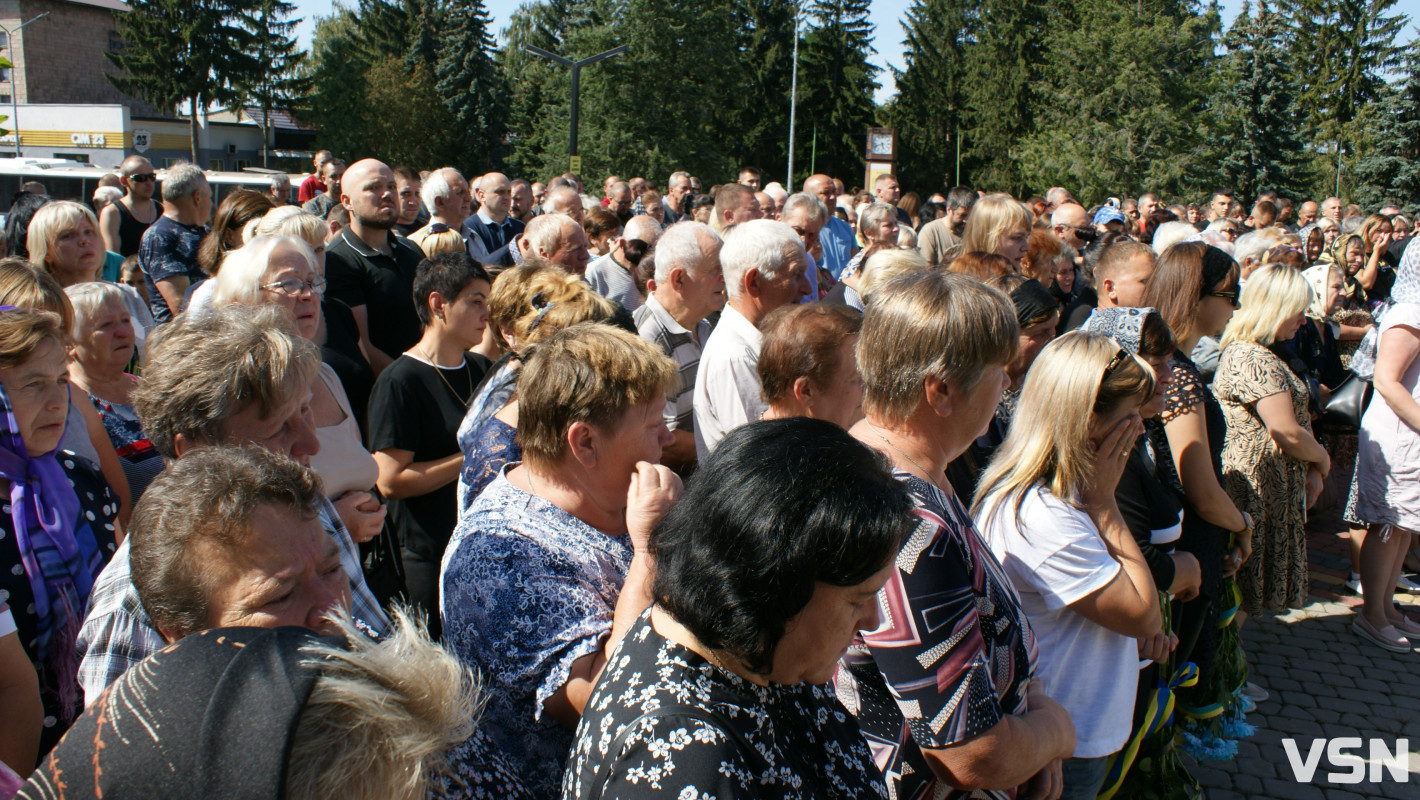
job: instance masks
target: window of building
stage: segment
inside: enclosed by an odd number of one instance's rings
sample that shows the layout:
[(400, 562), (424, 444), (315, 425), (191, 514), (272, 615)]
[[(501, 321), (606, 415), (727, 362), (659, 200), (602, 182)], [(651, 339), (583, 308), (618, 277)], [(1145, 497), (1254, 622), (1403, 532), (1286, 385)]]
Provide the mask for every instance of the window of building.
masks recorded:
[(226, 169), (225, 164), (225, 160), (220, 158), (209, 159), (209, 165), (208, 169), (212, 171), (223, 171)]
[(9, 34), (0, 31), (0, 48), (9, 49)]
[(0, 104), (12, 104), (12, 95), (8, 94), (0, 94)]
[(235, 164), (235, 169), (238, 171), (242, 171), (248, 168), (252, 165), (250, 160), (237, 160)]
[(83, 153), (72, 153), (54, 152), (50, 157), (57, 159), (66, 159), (76, 161), (82, 163), (90, 163), (90, 158), (89, 154)]
[(187, 163), (189, 159), (183, 158), (178, 158), (166, 157), (162, 159), (164, 168), (170, 168), (180, 163)]
[(115, 53), (124, 51), (126, 46), (119, 32), (115, 30), (108, 30), (108, 50)]
[(11, 78), (12, 68), (0, 68), (0, 83), (7, 83), (11, 82)]

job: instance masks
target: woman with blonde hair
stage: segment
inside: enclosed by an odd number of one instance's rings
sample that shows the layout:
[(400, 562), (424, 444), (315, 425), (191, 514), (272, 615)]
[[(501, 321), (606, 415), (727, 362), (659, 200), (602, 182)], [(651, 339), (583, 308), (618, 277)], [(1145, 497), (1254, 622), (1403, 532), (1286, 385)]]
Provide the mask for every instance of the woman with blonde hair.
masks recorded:
[(1300, 607), (1306, 603), (1309, 586), (1304, 515), (1319, 494), (1331, 465), (1330, 456), (1312, 434), (1308, 386), (1269, 347), (1292, 338), (1303, 324), (1314, 296), (1305, 278), (1293, 268), (1268, 265), (1254, 272), (1241, 293), (1241, 309), (1234, 315), (1222, 339), (1222, 352), (1212, 388), (1226, 416), (1227, 432), (1222, 458), (1226, 488), (1237, 507), (1251, 514), (1254, 521), (1253, 556), (1238, 571), (1238, 583), (1242, 591), (1242, 613), (1249, 614)]
[(823, 302), (834, 305), (841, 305), (860, 311), (864, 310), (870, 293), (894, 278), (906, 274), (927, 271), (930, 267), (923, 256), (916, 249), (882, 249), (874, 253), (862, 262), (859, 271), (851, 274), (845, 271), (843, 279), (837, 282), (824, 298)]
[[(882, 767), (892, 797), (928, 797), (956, 791), (966, 776), (972, 793), (990, 797), (1028, 784), (1033, 797), (1058, 797), (1061, 760), (1075, 749), (1074, 729), (1065, 710), (1044, 691), (1038, 677), (1035, 638), (1002, 564), (991, 554), (945, 475), (946, 466), (986, 430), (1006, 381), (1006, 366), (1015, 356), (1019, 334), (1010, 300), (1001, 293), (960, 275), (926, 272), (899, 277), (885, 286), (866, 312), (856, 352), (864, 388), (864, 419), (852, 428), (853, 437), (888, 458), (895, 478), (911, 493), (919, 529), (899, 555), (887, 589), (877, 599), (894, 607), (893, 623), (854, 641), (836, 678), (835, 694), (855, 715), (870, 740), (889, 744)], [(903, 621), (931, 613), (938, 624), (922, 628)]]
[(488, 325), (505, 354), (489, 368), (486, 379), (475, 396), (458, 430), (458, 443), (464, 457), (458, 485), (458, 506), (460, 515), (465, 514), (484, 487), (496, 477), (504, 464), (520, 460), (522, 449), (515, 437), (518, 424), (518, 405), (514, 389), (524, 350), (566, 328), (582, 322), (606, 322), (615, 314), (615, 304), (596, 294), (580, 276), (572, 275), (538, 257), (528, 257), (521, 266), (503, 271), (495, 282), (488, 301), (489, 313)]
[(1029, 238), (1032, 230), (1033, 216), (1027, 208), (1008, 193), (987, 194), (974, 205), (963, 232), (959, 251), (964, 253), (977, 252), (993, 253), (1005, 257), (1018, 272), (1022, 269), (1023, 261), (1029, 250)]
[(1114, 492), (1143, 427), (1139, 408), (1154, 395), (1155, 379), (1149, 365), (1106, 336), (1075, 330), (1045, 348), (1027, 376), (1017, 413), (1034, 424), (1013, 426), (982, 476), (972, 511), (990, 549), (1003, 564), (1034, 630), (1039, 654), (1038, 671), (1046, 692), (1061, 702), (1074, 721), (1077, 745), (1062, 767), (1063, 798), (1094, 798), (1104, 780), (1108, 758), (1123, 747), (1131, 732), (1140, 650), (1138, 639), (1153, 638), (1163, 628), (1158, 593), (1147, 564), (1118, 507)]
[(27, 244), (31, 262), (50, 273), (64, 286), (100, 279), (105, 257), (104, 246), (95, 214), (80, 203), (69, 201), (53, 201), (36, 211), (27, 229)]

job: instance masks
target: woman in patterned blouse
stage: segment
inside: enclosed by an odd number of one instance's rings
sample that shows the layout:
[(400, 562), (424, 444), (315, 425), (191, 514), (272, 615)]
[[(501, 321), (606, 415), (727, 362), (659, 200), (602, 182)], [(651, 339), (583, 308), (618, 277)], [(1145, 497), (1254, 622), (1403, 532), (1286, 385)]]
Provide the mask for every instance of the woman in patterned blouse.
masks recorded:
[(887, 789), (855, 722), (826, 685), (856, 632), (879, 625), (877, 592), (895, 571), (892, 561), (916, 523), (907, 491), (893, 478), (884, 459), (829, 422), (801, 417), (752, 423), (731, 432), (698, 471), (681, 503), (668, 514), (651, 539), (656, 563), (653, 607), (638, 618), (613, 655), (588, 703), (562, 787), (563, 800), (610, 800), (614, 798), (883, 798)]

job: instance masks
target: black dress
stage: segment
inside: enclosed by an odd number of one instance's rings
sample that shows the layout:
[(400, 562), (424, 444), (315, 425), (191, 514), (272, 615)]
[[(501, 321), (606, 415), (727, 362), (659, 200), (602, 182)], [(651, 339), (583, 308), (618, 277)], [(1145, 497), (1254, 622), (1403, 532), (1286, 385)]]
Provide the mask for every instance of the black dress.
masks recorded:
[[(369, 451), (393, 449), (413, 452), (413, 462), (437, 461), (459, 453), (456, 434), (474, 390), (487, 371), (488, 361), (480, 355), (466, 353), (463, 366), (452, 369), (439, 368), (405, 353), (395, 360), (376, 380), (369, 403)], [(400, 543), (410, 600), (428, 615), (431, 635), (439, 636), (438, 576), (444, 549), (457, 522), (457, 475), (448, 484), (425, 495), (389, 501), (388, 522)]]

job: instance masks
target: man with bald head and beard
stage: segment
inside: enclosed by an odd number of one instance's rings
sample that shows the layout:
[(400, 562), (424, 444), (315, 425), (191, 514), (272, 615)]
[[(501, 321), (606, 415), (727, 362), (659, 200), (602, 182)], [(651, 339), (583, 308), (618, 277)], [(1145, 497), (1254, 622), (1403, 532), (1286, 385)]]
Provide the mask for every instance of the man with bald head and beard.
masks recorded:
[(392, 230), (398, 217), (398, 190), (392, 168), (374, 159), (364, 159), (350, 166), (342, 178), (340, 202), (350, 215), (350, 225), (334, 238), (326, 250), (326, 275), (329, 296), (349, 304), (357, 325), (360, 347), (376, 374), (419, 341), (423, 330), (413, 302), (414, 271), (425, 256), (417, 246), (395, 235)]
[(511, 266), (515, 261), (510, 251), (517, 237), (523, 233), (525, 224), (509, 215), (512, 208), (512, 183), (504, 174), (494, 172), (483, 175), (477, 182), (475, 197), (480, 206), (477, 212), (463, 222), (462, 231), (467, 242), (469, 254), (474, 260), (487, 266), (502, 267)]

